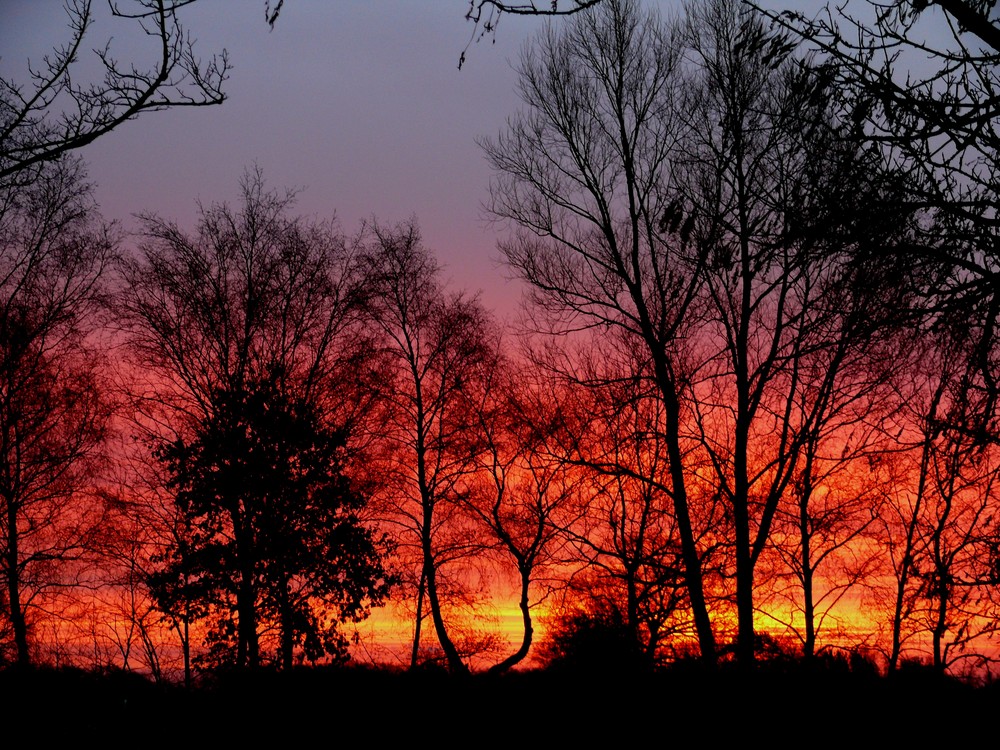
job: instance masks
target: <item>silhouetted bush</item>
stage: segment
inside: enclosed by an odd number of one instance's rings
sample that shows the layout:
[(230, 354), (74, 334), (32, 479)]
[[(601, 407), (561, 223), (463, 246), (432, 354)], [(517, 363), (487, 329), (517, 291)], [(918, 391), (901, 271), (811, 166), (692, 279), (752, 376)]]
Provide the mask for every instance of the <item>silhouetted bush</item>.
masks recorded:
[(652, 670), (652, 662), (618, 610), (598, 613), (576, 611), (556, 619), (550, 627), (548, 639), (540, 645), (540, 660), (548, 670), (562, 672), (591, 672), (600, 674), (619, 673), (643, 673)]
[(872, 656), (854, 649), (823, 649), (818, 652), (810, 659), (804, 663), (807, 668), (817, 673), (836, 674), (850, 674), (858, 676), (874, 678), (882, 675), (882, 669)]

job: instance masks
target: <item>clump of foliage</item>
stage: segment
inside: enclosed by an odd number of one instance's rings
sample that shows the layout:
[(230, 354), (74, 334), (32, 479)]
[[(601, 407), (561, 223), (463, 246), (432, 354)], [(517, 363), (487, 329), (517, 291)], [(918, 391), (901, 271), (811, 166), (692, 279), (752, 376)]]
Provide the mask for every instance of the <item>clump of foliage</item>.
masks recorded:
[(629, 627), (621, 611), (616, 606), (594, 609), (574, 609), (558, 615), (550, 622), (548, 636), (539, 646), (539, 657), (546, 669), (556, 672), (629, 673), (647, 672), (652, 669), (653, 663)]
[(392, 581), (382, 562), (386, 543), (360, 520), (365, 498), (343, 473), (344, 433), (325, 424), (312, 404), (284, 393), (275, 378), (236, 389), (219, 389), (213, 396), (213, 414), (189, 436), (164, 445), (156, 454), (169, 472), (183, 531), (150, 580), (151, 590), (164, 611), (208, 616), (213, 624), (208, 636), (208, 663), (256, 667), (270, 654), (261, 642), (262, 629), (277, 633), (271, 654), (282, 667), (290, 667), (297, 652), (312, 662), (325, 657), (339, 662), (348, 659), (348, 639), (337, 626), (362, 620), (388, 596)]

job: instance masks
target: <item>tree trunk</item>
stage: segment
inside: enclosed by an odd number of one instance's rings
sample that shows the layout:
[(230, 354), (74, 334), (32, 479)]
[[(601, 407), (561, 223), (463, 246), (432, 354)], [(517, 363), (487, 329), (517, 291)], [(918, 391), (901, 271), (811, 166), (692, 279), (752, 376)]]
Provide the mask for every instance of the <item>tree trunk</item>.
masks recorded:
[(813, 570), (811, 563), (811, 535), (809, 527), (809, 514), (808, 510), (811, 487), (810, 475), (811, 469), (811, 455), (807, 463), (806, 474), (799, 504), (799, 525), (801, 549), (801, 556), (805, 637), (803, 645), (803, 656), (807, 661), (811, 661), (815, 654), (815, 612)]
[[(897, 575), (896, 593), (892, 623), (892, 641), (888, 663), (888, 669), (891, 673), (897, 670), (902, 648), (902, 628), (906, 597), (906, 591), (910, 574), (915, 562), (916, 537), (922, 505), (927, 486), (930, 459), (933, 446), (934, 436), (930, 430), (925, 436), (922, 452), (915, 503), (908, 521), (903, 555)], [(933, 421), (936, 416), (936, 408), (942, 394), (941, 386), (938, 388), (928, 414), (928, 422)]]
[(280, 661), (282, 669), (289, 670), (293, 667), (294, 643), (294, 619), (290, 599), (289, 584), (287, 580), (282, 582), (280, 589), (279, 613), (281, 630), (280, 637)]
[(663, 377), (661, 388), (665, 403), (666, 421), (665, 435), (671, 476), (673, 505), (680, 538), (685, 581), (699, 644), (701, 659), (708, 664), (715, 665), (717, 657), (715, 639), (705, 599), (701, 563), (694, 537), (682, 463), (682, 453), (679, 440), (680, 406), (675, 391), (666, 385), (672, 382), (661, 359), (657, 364), (657, 378)]
[(190, 625), (189, 620), (186, 616), (183, 622), (182, 647), (184, 670), (184, 684), (186, 689), (190, 689), (192, 685), (191, 660), (190, 647)]
[(465, 675), (469, 673), (468, 667), (464, 663), (456, 647), (450, 638), (443, 617), (437, 590), (436, 573), (436, 567), (431, 553), (429, 533), (425, 541), (424, 563), (427, 586), (427, 596), (436, 635), (447, 660), (449, 670), (456, 674)]
[(7, 553), (5, 557), (9, 611), (14, 638), (17, 664), (21, 666), (28, 666), (30, 662), (30, 655), (27, 634), (27, 625), (20, 597), (20, 571), (18, 563), (19, 552), (17, 523), (18, 519), (17, 508), (17, 503), (9, 497), (6, 499), (7, 515)]
[(499, 663), (493, 666), (488, 670), (488, 674), (499, 674), (505, 672), (523, 660), (529, 652), (533, 639), (533, 626), (529, 604), (530, 568), (522, 566), (520, 572), (520, 588), (519, 609), (521, 613), (523, 630), (521, 643), (517, 651)]
[(427, 443), (426, 439), (427, 421), (424, 409), (421, 377), (415, 361), (411, 361), (410, 366), (416, 389), (416, 444), (417, 476), (422, 510), (421, 539), (423, 559), (422, 579), (426, 581), (427, 597), (436, 634), (451, 671), (457, 674), (467, 674), (468, 670), (450, 637), (443, 617), (437, 589), (436, 572), (436, 562), (434, 558), (432, 534), (436, 501), (428, 480), (427, 471)]
[(233, 521), (240, 578), (236, 590), (238, 620), (237, 627), (238, 640), (237, 653), (237, 666), (255, 669), (259, 666), (259, 644), (257, 630), (256, 605), (256, 595), (254, 583), (255, 568), (251, 548), (252, 530), (248, 529), (240, 513), (236, 513)]
[(421, 569), (417, 600), (414, 633), (411, 654), (410, 670), (413, 670), (417, 668), (419, 661), (419, 652), (423, 614), (423, 603), (425, 595), (426, 577), (426, 570), (422, 564)]

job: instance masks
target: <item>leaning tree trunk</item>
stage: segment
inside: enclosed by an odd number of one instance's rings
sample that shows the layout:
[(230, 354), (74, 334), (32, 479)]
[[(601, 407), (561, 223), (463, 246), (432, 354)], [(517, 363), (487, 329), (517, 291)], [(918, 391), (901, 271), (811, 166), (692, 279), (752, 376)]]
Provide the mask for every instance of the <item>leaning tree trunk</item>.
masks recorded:
[(525, 659), (532, 645), (534, 631), (529, 602), (530, 572), (530, 566), (521, 565), (520, 570), (520, 590), (519, 607), (522, 618), (523, 633), (521, 643), (517, 651), (489, 669), (487, 673), (496, 674), (505, 672)]

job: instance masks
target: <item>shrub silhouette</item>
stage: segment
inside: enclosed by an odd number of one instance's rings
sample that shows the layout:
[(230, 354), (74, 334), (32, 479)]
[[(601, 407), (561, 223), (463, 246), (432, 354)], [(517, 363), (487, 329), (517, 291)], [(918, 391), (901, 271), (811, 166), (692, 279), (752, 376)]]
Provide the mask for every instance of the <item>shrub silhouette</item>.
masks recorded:
[(618, 610), (598, 613), (577, 611), (558, 617), (551, 627), (547, 640), (540, 644), (541, 661), (545, 668), (555, 672), (585, 672), (601, 674), (649, 672), (652, 668), (652, 661)]

